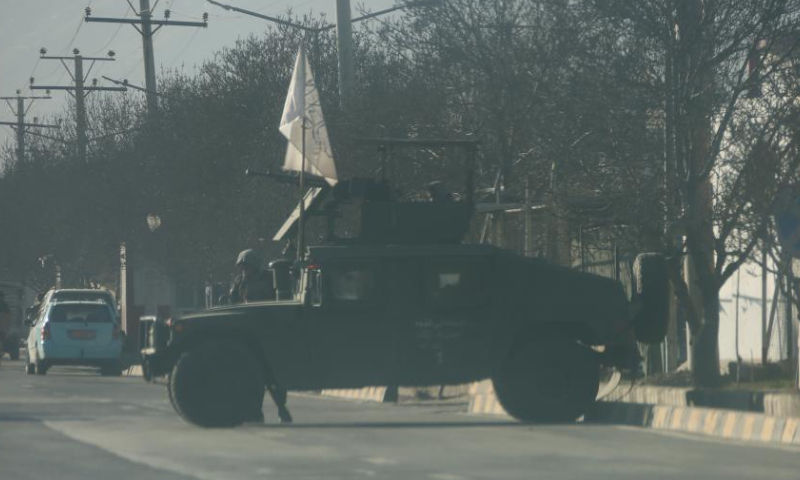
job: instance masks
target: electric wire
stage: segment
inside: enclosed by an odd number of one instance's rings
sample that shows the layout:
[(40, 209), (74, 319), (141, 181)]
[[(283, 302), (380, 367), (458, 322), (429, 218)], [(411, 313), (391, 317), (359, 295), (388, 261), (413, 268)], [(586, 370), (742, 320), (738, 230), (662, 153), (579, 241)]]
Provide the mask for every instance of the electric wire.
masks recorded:
[(167, 67), (168, 69), (172, 68), (176, 61), (180, 59), (186, 51), (191, 45), (198, 34), (199, 34), (200, 30), (201, 29), (197, 28), (186, 43), (181, 49), (174, 57)]

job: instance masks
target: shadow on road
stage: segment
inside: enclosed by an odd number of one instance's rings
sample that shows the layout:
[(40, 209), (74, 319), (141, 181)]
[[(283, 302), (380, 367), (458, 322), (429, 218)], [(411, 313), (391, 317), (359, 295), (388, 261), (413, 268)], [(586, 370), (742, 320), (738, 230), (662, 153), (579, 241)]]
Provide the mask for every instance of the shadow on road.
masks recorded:
[(410, 429), (429, 428), (433, 429), (446, 428), (495, 428), (499, 427), (521, 429), (533, 427), (532, 425), (511, 421), (485, 421), (463, 422), (377, 422), (353, 422), (311, 423), (277, 424), (272, 425), (268, 424), (246, 424), (246, 426), (255, 428), (276, 429), (395, 429)]

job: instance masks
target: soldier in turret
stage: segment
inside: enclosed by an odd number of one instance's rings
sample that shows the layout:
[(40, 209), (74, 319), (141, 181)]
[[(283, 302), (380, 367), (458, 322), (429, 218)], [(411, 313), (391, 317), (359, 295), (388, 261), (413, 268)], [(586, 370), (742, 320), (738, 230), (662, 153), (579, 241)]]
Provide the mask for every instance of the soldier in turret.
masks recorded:
[(238, 256), (236, 263), (240, 270), (240, 272), (235, 279), (230, 291), (229, 296), (231, 303), (245, 303), (257, 301), (275, 300), (275, 290), (272, 275), (263, 269), (262, 261), (256, 251), (251, 249), (248, 249), (241, 252)]

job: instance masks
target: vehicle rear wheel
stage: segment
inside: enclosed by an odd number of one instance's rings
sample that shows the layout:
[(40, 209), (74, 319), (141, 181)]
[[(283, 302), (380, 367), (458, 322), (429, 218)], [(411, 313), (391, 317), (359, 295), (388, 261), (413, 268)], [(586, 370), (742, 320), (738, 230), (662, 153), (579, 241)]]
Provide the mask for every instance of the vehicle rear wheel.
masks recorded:
[(595, 401), (599, 386), (599, 370), (596, 354), (587, 347), (567, 339), (561, 340), (550, 339), (540, 342), (530, 342), (513, 352), (504, 363), (497, 375), (492, 378), (497, 400), (510, 415), (522, 421), (539, 423), (572, 422), (587, 412)]
[(31, 375), (35, 374), (35, 365), (31, 362), (29, 354), (27, 349), (26, 347), (25, 360), (25, 370), (26, 374)]
[(244, 422), (255, 408), (257, 403), (259, 410), (264, 394), (264, 379), (263, 370), (256, 355), (244, 345), (232, 341), (222, 340), (200, 342), (181, 354), (170, 375), (168, 389), (171, 401), (177, 413), (190, 423), (205, 427), (233, 427)]
[(122, 376), (122, 368), (119, 362), (114, 362), (116, 363), (101, 366), (100, 371), (102, 376)]
[(38, 359), (38, 353), (36, 359), (34, 363), (34, 367), (36, 375), (42, 376), (46, 374), (49, 368), (48, 362)]

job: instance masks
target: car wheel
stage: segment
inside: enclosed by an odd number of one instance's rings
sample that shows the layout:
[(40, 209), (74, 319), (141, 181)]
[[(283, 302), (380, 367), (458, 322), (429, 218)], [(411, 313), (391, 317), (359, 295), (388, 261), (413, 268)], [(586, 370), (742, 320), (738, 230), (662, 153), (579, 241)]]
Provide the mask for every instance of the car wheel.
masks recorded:
[(190, 423), (205, 427), (232, 427), (243, 423), (254, 409), (256, 400), (261, 405), (264, 391), (264, 375), (258, 357), (244, 345), (232, 341), (223, 340), (219, 341), (207, 341), (196, 344), (181, 354), (169, 377), (169, 390), (171, 402), (177, 413)]
[(100, 368), (100, 372), (102, 376), (122, 376), (122, 370), (121, 366), (118, 362), (110, 365), (105, 365)]
[(35, 364), (30, 361), (30, 357), (26, 347), (25, 364), (25, 370), (26, 374), (31, 375), (35, 374)]
[(35, 362), (35, 367), (34, 367), (36, 375), (46, 375), (47, 371), (49, 368), (49, 366), (47, 362), (38, 358), (38, 353)]
[(599, 386), (599, 368), (595, 352), (573, 340), (550, 340), (529, 343), (512, 353), (492, 379), (498, 401), (510, 415), (522, 421), (539, 423), (572, 422), (587, 412), (595, 401)]

